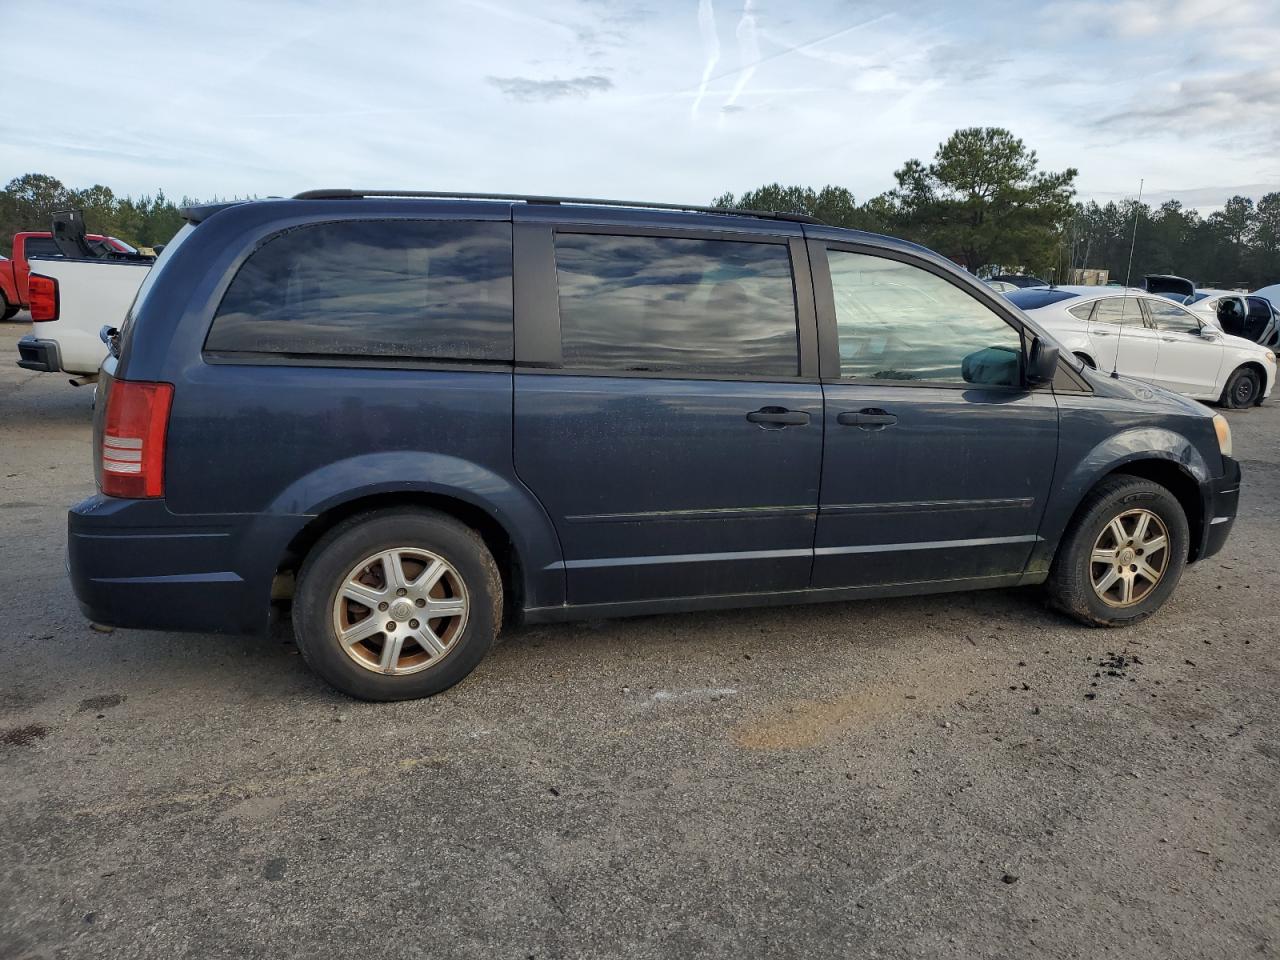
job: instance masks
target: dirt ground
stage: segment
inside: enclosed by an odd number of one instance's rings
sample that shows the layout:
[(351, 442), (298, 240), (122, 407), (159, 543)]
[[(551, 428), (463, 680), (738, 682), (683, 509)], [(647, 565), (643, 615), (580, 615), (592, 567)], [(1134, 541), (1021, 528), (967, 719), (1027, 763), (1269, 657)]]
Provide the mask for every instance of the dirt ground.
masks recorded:
[(344, 699), (307, 672), (287, 640), (92, 630), (77, 612), (63, 568), (65, 507), (91, 492), (90, 391), (12, 366), (23, 323), (0, 324), (0, 674), (0, 957), (845, 957), (1244, 957), (1280, 955), (1280, 664), (1276, 648), (1280, 547), (1280, 403), (1230, 415), (1245, 475), (1241, 517), (1223, 554), (1191, 568), (1163, 614), (1127, 632), (1087, 630), (1046, 611), (1034, 590), (657, 617), (515, 630), (466, 683), (431, 701), (376, 706)]

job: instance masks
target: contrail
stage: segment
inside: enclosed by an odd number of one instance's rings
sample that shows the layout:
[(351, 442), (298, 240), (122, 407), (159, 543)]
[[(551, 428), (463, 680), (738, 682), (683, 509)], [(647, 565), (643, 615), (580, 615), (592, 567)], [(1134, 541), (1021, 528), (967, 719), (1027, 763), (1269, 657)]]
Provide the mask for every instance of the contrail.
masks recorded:
[(708, 83), (712, 73), (718, 62), (720, 55), (720, 46), (715, 23), (715, 16), (711, 0), (699, 0), (698, 21), (707, 60), (699, 87), (691, 109), (691, 119), (696, 119), (700, 104), (705, 96)]
[(736, 34), (739, 45), (740, 61), (749, 65), (740, 76), (723, 107), (733, 106), (755, 72), (756, 65), (761, 59), (757, 37), (756, 20), (753, 12), (753, 0), (745, 0), (742, 16), (736, 30)]

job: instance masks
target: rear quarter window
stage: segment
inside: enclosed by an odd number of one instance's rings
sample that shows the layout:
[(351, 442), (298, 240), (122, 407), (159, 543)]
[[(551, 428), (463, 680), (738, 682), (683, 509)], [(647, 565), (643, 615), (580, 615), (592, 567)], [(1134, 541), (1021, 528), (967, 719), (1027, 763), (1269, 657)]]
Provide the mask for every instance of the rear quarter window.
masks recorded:
[(505, 222), (387, 220), (331, 222), (307, 225), (278, 234), (259, 247), (241, 266), (217, 310), (205, 345), (206, 351), (231, 354), (270, 354), (361, 358), (390, 357), (436, 360), (512, 361), (513, 355), (511, 226)]

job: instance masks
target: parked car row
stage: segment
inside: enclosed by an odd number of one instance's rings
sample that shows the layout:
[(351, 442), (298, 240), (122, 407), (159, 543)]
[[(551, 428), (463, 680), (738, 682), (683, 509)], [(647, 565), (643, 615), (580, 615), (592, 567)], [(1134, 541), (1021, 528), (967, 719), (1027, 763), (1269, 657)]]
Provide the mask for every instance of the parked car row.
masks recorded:
[(1249, 407), (1267, 398), (1274, 387), (1277, 369), (1275, 352), (1256, 343), (1230, 335), (1183, 306), (1141, 289), (1085, 286), (1030, 288), (1009, 293), (1006, 297), (1041, 323), (1060, 343), (1088, 367), (1142, 379), (1193, 398), (1235, 407)]
[(1147, 275), (1144, 279), (1144, 290), (1171, 300), (1190, 309), (1203, 319), (1227, 333), (1273, 348), (1280, 342), (1280, 308), (1262, 290), (1252, 294), (1236, 290), (1198, 288), (1191, 280), (1175, 275)]
[[(10, 320), (21, 309), (29, 309), (29, 278), (32, 258), (44, 259), (64, 257), (64, 253), (59, 248), (51, 232), (27, 231), (14, 234), (10, 259), (0, 255), (0, 320)], [(139, 251), (124, 241), (114, 237), (87, 233), (84, 238), (89, 250), (96, 256), (111, 254), (134, 255)]]
[(19, 366), (33, 371), (71, 374), (73, 384), (94, 379), (107, 351), (99, 334), (102, 326), (119, 324), (156, 259), (112, 238), (86, 234), (78, 212), (55, 215), (52, 231), (43, 235), (19, 234), (14, 243), (25, 251), (21, 288), (33, 325), (33, 332), (18, 341)]

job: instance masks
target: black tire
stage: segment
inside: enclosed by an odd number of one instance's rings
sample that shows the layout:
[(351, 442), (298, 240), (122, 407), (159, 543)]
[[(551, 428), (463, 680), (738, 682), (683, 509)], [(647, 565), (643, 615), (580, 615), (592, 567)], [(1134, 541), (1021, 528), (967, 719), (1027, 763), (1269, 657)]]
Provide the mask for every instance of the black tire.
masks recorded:
[(1243, 367), (1236, 370), (1229, 379), (1220, 400), (1222, 406), (1232, 409), (1240, 409), (1255, 406), (1260, 400), (1262, 391), (1260, 379), (1256, 371)]
[[(1186, 515), (1177, 500), (1165, 487), (1131, 475), (1117, 474), (1105, 479), (1084, 499), (1059, 545), (1046, 586), (1050, 603), (1057, 609), (1088, 625), (1103, 627), (1123, 627), (1140, 622), (1157, 611), (1177, 586), (1187, 561), (1190, 535)], [(1130, 606), (1121, 607), (1109, 604), (1094, 589), (1092, 553), (1103, 532), (1114, 519), (1136, 509), (1143, 509), (1154, 514), (1163, 522), (1168, 534), (1167, 554), (1161, 576), (1142, 598)]]
[[(292, 613), (297, 647), (310, 668), (340, 691), (357, 698), (376, 702), (426, 698), (452, 687), (470, 674), (489, 650), (500, 628), (503, 605), (502, 581), (497, 566), (480, 535), (450, 516), (429, 510), (401, 509), (370, 512), (347, 519), (325, 534), (309, 552), (299, 574)], [(435, 662), (410, 674), (388, 675), (362, 665), (340, 643), (333, 613), (339, 589), (354, 566), (377, 552), (401, 547), (422, 549), (444, 560), (462, 581), (468, 602), (466, 615), (445, 653)], [(379, 615), (370, 605), (370, 616), (391, 617), (391, 613)]]
[(0, 291), (0, 322), (7, 321), (13, 318), (19, 311), (19, 307), (11, 305), (8, 301), (4, 293)]
[(1089, 355), (1078, 352), (1073, 355), (1086, 366), (1092, 369), (1096, 369), (1096, 363)]

